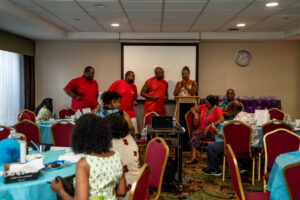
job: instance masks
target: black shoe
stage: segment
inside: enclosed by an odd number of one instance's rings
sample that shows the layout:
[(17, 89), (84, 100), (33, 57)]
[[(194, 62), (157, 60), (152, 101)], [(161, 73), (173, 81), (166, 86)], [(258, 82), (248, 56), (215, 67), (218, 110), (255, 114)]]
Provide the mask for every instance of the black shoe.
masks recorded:
[(216, 177), (218, 177), (222, 175), (222, 174), (221, 170), (217, 170), (217, 171), (211, 169), (205, 168), (201, 171), (206, 175), (218, 176)]

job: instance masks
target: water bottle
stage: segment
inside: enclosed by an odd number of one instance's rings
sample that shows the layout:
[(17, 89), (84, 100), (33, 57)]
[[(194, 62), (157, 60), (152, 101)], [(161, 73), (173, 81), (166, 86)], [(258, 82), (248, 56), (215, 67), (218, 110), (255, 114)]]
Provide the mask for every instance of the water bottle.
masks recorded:
[(25, 163), (26, 161), (27, 147), (26, 141), (24, 140), (18, 140), (18, 141), (20, 145), (20, 161), (21, 163)]

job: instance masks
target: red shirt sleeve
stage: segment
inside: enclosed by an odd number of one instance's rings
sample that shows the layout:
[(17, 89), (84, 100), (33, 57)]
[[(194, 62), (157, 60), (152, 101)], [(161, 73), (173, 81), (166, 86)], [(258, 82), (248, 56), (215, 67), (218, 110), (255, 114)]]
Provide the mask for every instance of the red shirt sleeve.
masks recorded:
[(78, 83), (79, 82), (75, 79), (72, 79), (65, 87), (64, 89), (69, 91), (74, 92), (76, 90)]

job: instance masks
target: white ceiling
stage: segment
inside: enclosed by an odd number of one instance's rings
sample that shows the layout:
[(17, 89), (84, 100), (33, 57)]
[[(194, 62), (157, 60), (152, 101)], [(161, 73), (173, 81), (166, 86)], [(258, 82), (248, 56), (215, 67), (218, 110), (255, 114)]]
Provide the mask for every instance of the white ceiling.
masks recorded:
[[(0, 0), (0, 29), (33, 39), (108, 39), (300, 39), (300, 0), (273, 0), (279, 2), (279, 7), (268, 8), (264, 5), (271, 0)], [(228, 29), (235, 28), (237, 23), (246, 23), (246, 27), (240, 28), (234, 31)], [(121, 27), (111, 27), (110, 23), (119, 23)], [(101, 8), (94, 6), (101, 3), (104, 7)]]

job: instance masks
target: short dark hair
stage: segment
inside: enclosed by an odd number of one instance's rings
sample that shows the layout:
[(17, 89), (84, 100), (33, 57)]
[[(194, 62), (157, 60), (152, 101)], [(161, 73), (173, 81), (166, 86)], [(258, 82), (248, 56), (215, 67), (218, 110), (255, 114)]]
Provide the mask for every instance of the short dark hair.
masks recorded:
[(79, 153), (88, 154), (95, 153), (99, 154), (102, 153), (109, 152), (112, 145), (112, 137), (111, 132), (109, 126), (106, 121), (99, 117), (93, 114), (86, 114), (77, 120), (73, 130), (71, 143), (74, 153)]
[(132, 71), (127, 71), (125, 74), (125, 78), (131, 74), (131, 73), (135, 73)]
[(206, 96), (208, 97), (206, 98), (210, 104), (215, 105), (216, 105), (217, 101), (216, 97), (213, 95), (208, 95), (210, 96)]
[(119, 94), (119, 93), (112, 91), (111, 93), (110, 91), (111, 101), (113, 100), (120, 99), (123, 97)]
[(234, 102), (230, 102), (228, 106), (229, 110), (232, 110), (240, 112), (242, 111), (243, 107), (242, 103), (238, 101), (232, 101)]
[(104, 118), (108, 123), (110, 127), (112, 134), (112, 136), (114, 139), (118, 139), (123, 138), (129, 134), (129, 128), (128, 124), (123, 116), (122, 116), (118, 113), (113, 113), (108, 115)]
[(102, 93), (101, 98), (102, 101), (104, 105), (107, 105), (111, 103), (111, 93), (107, 91), (106, 91)]
[(89, 72), (92, 68), (93, 70), (95, 69), (91, 66), (86, 66), (84, 70), (84, 73)]
[(190, 72), (190, 70), (188, 66), (184, 66), (182, 70), (183, 72), (183, 70), (187, 70), (189, 74)]

